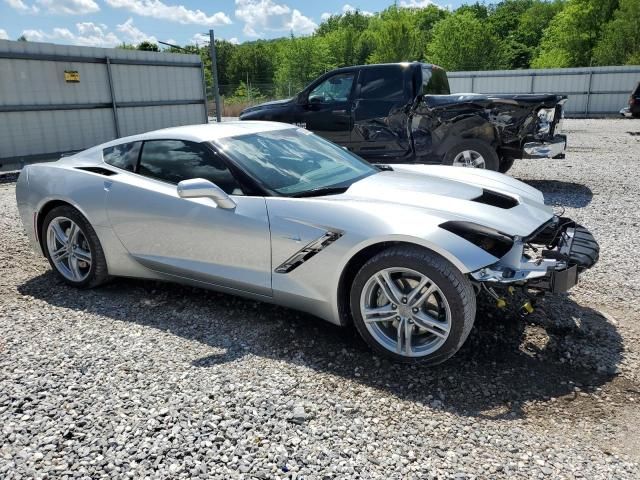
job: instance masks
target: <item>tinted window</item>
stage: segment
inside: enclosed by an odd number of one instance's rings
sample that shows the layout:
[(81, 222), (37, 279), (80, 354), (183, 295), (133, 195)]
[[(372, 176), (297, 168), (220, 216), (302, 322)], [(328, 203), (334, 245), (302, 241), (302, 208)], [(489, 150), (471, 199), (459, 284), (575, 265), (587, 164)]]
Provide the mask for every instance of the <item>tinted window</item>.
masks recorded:
[(446, 73), (443, 69), (435, 67), (422, 69), (423, 75), (423, 89), (422, 93), (425, 95), (446, 95), (450, 94), (450, 89)]
[(398, 67), (390, 68), (364, 68), (362, 71), (362, 77), (360, 95), (360, 99), (382, 99), (389, 100), (402, 98), (404, 90), (404, 72), (402, 68)]
[(131, 143), (127, 143), (113, 146), (103, 149), (103, 159), (107, 164), (133, 172), (134, 171), (138, 160), (138, 156), (141, 144), (141, 142), (135, 142)]
[(348, 100), (351, 90), (354, 78), (354, 73), (341, 73), (333, 76), (322, 82), (311, 91), (308, 98), (310, 102), (319, 103), (329, 103)]
[(209, 180), (217, 185), (229, 194), (242, 194), (240, 186), (222, 160), (200, 144), (176, 140), (145, 141), (140, 158), (139, 174), (176, 184), (183, 180), (197, 178), (203, 178)]

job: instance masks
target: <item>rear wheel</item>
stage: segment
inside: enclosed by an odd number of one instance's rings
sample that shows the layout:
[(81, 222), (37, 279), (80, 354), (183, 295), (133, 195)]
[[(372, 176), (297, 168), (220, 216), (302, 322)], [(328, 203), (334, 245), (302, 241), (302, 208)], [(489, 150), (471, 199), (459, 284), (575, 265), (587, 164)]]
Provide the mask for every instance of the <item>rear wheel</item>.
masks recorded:
[(42, 236), (45, 255), (55, 273), (65, 282), (71, 285), (82, 288), (89, 288), (97, 286), (105, 282), (108, 278), (106, 260), (96, 233), (84, 216), (75, 208), (68, 206), (60, 206), (50, 211), (44, 218)]
[(500, 162), (496, 150), (485, 142), (480, 140), (471, 139), (461, 141), (451, 148), (445, 155), (443, 160), (443, 164), (452, 166), (478, 168), (498, 171)]
[(355, 326), (362, 337), (375, 352), (398, 361), (409, 363), (420, 362), (435, 364), (442, 362), (454, 355), (465, 341), (474, 322), (476, 305), (472, 286), (460, 271), (443, 258), (429, 251), (418, 247), (402, 246), (388, 249), (371, 258), (358, 272), (351, 289), (350, 304)]

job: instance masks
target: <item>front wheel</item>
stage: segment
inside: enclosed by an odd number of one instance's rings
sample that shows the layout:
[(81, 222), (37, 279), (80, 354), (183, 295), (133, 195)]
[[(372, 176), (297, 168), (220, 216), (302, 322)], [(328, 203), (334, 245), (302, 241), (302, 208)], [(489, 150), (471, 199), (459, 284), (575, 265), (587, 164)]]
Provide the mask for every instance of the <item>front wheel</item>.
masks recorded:
[(475, 320), (476, 304), (474, 292), (470, 283), (461, 272), (445, 259), (425, 249), (409, 246), (391, 247), (371, 258), (358, 272), (351, 289), (350, 306), (355, 325), (361, 336), (375, 352), (395, 360), (406, 363), (421, 362), (432, 364), (443, 362), (455, 354), (465, 341)]
[(494, 171), (498, 171), (500, 162), (497, 152), (492, 146), (485, 142), (480, 140), (471, 139), (461, 141), (452, 147), (445, 155), (443, 159), (443, 164), (452, 166), (476, 168), (486, 169)]

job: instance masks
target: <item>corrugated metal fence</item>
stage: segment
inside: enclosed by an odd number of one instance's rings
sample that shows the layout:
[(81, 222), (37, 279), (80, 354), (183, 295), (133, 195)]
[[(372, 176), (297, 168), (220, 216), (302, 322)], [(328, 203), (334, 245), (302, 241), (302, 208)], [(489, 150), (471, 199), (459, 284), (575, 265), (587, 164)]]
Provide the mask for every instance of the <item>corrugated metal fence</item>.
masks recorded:
[(593, 116), (617, 114), (621, 108), (626, 107), (630, 93), (640, 80), (640, 66), (622, 66), (618, 67), (602, 67), (525, 70), (508, 70), (465, 72), (452, 72), (448, 73), (452, 93), (554, 93), (567, 95), (569, 99), (565, 106), (565, 113), (570, 116)]
[(0, 171), (16, 170), (26, 163), (54, 159), (63, 153), (83, 149), (116, 138), (165, 127), (207, 122), (207, 115), (202, 62), (198, 55), (191, 55), (71, 46), (0, 40)]

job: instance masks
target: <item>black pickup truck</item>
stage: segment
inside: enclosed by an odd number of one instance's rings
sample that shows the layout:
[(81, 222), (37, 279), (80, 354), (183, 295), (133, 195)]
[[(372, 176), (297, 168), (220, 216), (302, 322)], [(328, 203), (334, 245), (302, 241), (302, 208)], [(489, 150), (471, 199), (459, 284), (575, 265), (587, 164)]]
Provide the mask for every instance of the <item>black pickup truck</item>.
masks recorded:
[(436, 163), (484, 168), (506, 172), (517, 158), (550, 158), (563, 156), (567, 138), (559, 133), (565, 96), (550, 94), (451, 94), (446, 72), (436, 65), (412, 62), (348, 67), (328, 72), (311, 83), (294, 98), (264, 103), (245, 109), (240, 116), (240, 120), (267, 120), (285, 122), (302, 126), (334, 142), (375, 163)]

